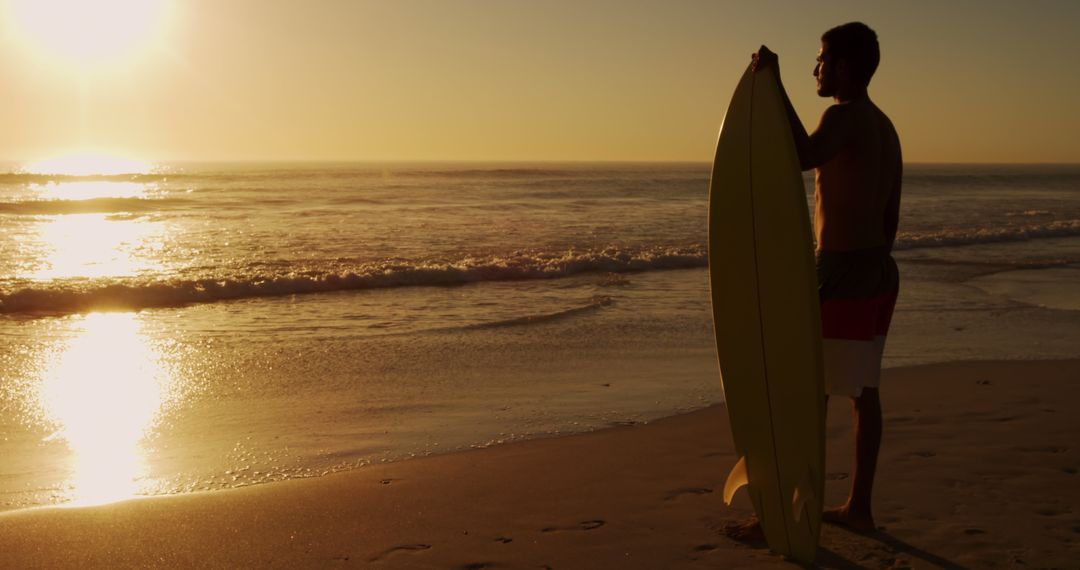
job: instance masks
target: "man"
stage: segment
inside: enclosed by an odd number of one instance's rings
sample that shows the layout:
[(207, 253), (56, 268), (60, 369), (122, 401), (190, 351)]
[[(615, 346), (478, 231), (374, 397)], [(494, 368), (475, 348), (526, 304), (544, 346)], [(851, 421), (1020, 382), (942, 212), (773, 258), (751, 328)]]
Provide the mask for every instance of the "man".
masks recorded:
[[(870, 100), (866, 90), (880, 59), (876, 33), (857, 21), (831, 29), (823, 35), (814, 73), (818, 95), (832, 98), (836, 102), (825, 111), (816, 130), (808, 136), (780, 83), (803, 171), (816, 168), (816, 180), (814, 224), (819, 292), (821, 305), (826, 393), (849, 396), (853, 401), (856, 456), (850, 496), (844, 505), (824, 512), (824, 520), (865, 532), (874, 530), (871, 496), (882, 430), (882, 416), (878, 391), (884, 342), (896, 300), (899, 285), (898, 270), (890, 254), (898, 226), (902, 164), (899, 139), (889, 118)], [(777, 55), (764, 46), (752, 57), (755, 72), (771, 71), (780, 77)]]

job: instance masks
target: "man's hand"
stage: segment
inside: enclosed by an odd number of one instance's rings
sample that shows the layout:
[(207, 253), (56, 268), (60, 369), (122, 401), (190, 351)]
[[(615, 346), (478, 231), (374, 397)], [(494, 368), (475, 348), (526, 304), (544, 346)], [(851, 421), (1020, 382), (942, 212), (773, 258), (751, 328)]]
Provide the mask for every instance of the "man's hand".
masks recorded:
[(758, 52), (752, 54), (752, 62), (751, 67), (756, 73), (767, 69), (771, 69), (779, 76), (779, 69), (778, 56), (762, 44)]
[(817, 165), (816, 156), (811, 148), (810, 138), (800, 120), (792, 105), (780, 78), (778, 56), (763, 44), (756, 53), (752, 54), (751, 70), (755, 73), (768, 69), (773, 73), (782, 96), (786, 113), (800, 161), (802, 169), (807, 170)]

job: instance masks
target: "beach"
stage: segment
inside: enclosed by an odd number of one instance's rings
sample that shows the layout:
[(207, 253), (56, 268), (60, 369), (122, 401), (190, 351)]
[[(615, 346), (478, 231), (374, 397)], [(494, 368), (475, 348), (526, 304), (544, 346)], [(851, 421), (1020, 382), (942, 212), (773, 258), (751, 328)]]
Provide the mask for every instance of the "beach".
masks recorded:
[[(323, 477), (227, 491), (142, 499), (94, 507), (41, 509), (0, 515), (0, 545), (7, 568), (123, 567), (624, 568), (783, 568), (793, 566), (761, 546), (740, 544), (722, 535), (723, 526), (751, 515), (745, 493), (724, 507), (718, 489), (734, 459), (723, 406), (633, 426), (617, 427), (579, 435), (535, 440), (373, 466)], [(864, 535), (825, 525), (817, 564), (824, 568), (1069, 568), (1080, 558), (1080, 503), (1078, 429), (1073, 413), (1080, 401), (1080, 360), (1028, 362), (962, 362), (897, 368), (886, 371), (882, 387), (886, 427), (875, 504), (878, 532)], [(851, 457), (847, 402), (836, 399), (829, 405), (827, 499), (837, 503), (846, 495)]]
[[(789, 566), (762, 544), (738, 544), (721, 531), (752, 514), (744, 492), (726, 507), (718, 491), (734, 463), (713, 333), (705, 242), (707, 164), (204, 165), (116, 175), (0, 174), (0, 283), (0, 545), (3, 567), (130, 567), (645, 568)], [(902, 287), (884, 356), (885, 435), (875, 496), (876, 533), (862, 536), (826, 526), (817, 564), (834, 568), (1069, 567), (1077, 556), (1077, 407), (1080, 208), (1075, 167), (914, 166), (908, 170), (896, 256)], [(850, 405), (834, 397), (829, 414), (827, 504), (840, 503), (851, 480)]]

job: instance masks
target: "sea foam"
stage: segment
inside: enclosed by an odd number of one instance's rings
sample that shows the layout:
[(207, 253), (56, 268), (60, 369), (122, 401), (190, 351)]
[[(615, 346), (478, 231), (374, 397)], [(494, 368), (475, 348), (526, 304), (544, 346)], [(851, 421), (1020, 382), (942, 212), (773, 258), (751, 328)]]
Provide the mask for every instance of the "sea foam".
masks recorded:
[(681, 247), (609, 248), (598, 250), (570, 250), (558, 252), (520, 251), (501, 256), (467, 257), (452, 261), (428, 260), (424, 261), (390, 260), (359, 264), (347, 270), (324, 271), (309, 269), (299, 272), (269, 275), (234, 275), (229, 277), (188, 279), (176, 278), (145, 280), (134, 279), (58, 280), (46, 282), (13, 282), (0, 292), (0, 313), (40, 313), (59, 314), (100, 309), (132, 309), (176, 306), (248, 298), (396, 287), (452, 285), (489, 281), (554, 279), (589, 272), (623, 272), (698, 267), (707, 266), (707, 254), (704, 245)]

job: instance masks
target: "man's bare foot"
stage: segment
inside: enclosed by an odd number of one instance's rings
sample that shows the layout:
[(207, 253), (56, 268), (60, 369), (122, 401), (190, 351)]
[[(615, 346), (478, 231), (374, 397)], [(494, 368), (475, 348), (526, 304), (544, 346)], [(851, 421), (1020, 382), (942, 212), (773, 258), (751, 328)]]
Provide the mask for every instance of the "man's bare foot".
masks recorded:
[(748, 543), (765, 541), (765, 536), (759, 521), (755, 517), (746, 521), (734, 523), (730, 523), (724, 526), (722, 533), (733, 540)]
[(859, 512), (850, 508), (848, 504), (838, 507), (824, 510), (822, 514), (822, 520), (828, 523), (844, 526), (854, 531), (864, 533), (872, 532), (876, 530), (876, 526), (870, 513)]

